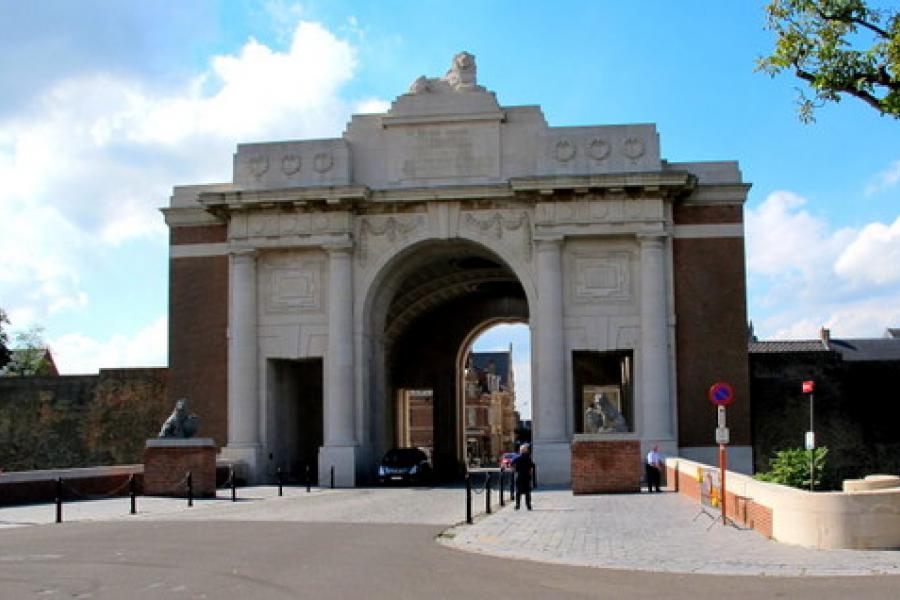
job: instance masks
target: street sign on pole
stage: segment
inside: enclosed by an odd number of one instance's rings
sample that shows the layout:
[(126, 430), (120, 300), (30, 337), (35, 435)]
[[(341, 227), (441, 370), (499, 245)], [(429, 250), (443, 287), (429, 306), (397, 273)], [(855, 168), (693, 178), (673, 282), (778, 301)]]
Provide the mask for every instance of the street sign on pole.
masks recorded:
[(806, 381), (802, 381), (802, 393), (813, 393), (814, 391), (814, 381), (810, 380)]
[(716, 427), (715, 438), (716, 443), (721, 445), (725, 445), (729, 444), (730, 440), (730, 433), (728, 427)]
[(708, 397), (711, 403), (718, 406), (726, 406), (732, 403), (734, 399), (734, 392), (732, 386), (725, 382), (716, 382), (709, 388)]
[(815, 450), (815, 433), (812, 431), (807, 431), (805, 435), (805, 450)]

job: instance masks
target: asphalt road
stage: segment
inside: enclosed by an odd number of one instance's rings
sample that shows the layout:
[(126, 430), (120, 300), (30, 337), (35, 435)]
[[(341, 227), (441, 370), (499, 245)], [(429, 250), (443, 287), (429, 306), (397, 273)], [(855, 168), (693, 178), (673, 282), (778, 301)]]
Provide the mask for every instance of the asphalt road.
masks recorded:
[(443, 598), (717, 598), (898, 598), (900, 576), (813, 578), (688, 575), (620, 571), (502, 559), (459, 551), (434, 543), (445, 526), (395, 524), (213, 520), (201, 521), (79, 522), (0, 530), (0, 598), (89, 598), (93, 599), (148, 598), (257, 598), (261, 599), (308, 598), (324, 599)]

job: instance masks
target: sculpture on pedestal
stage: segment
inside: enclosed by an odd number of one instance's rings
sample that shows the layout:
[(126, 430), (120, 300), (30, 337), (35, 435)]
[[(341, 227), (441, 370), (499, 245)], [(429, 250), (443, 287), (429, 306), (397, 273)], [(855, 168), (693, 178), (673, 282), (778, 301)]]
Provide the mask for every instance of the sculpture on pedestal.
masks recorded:
[(176, 402), (174, 410), (164, 423), (158, 435), (159, 438), (191, 438), (196, 432), (200, 421), (196, 415), (188, 413), (188, 402), (186, 398), (179, 398)]

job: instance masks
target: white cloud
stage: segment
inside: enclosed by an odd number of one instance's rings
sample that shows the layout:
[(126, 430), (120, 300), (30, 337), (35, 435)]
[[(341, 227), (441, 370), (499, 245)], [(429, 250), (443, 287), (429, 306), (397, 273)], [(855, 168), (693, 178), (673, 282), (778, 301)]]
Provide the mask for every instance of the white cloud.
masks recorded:
[(880, 336), (885, 328), (900, 323), (900, 217), (892, 224), (872, 223), (858, 230), (849, 228), (833, 230), (826, 221), (805, 211), (806, 199), (790, 192), (774, 192), (757, 208), (746, 211), (748, 266), (751, 317), (759, 336), (765, 338), (815, 338), (822, 326), (832, 328), (834, 336), (853, 337)]
[(881, 223), (872, 223), (863, 228), (856, 237), (845, 249), (839, 257), (835, 265), (835, 271), (847, 279), (860, 284), (870, 283), (880, 285), (900, 282), (900, 216), (889, 227)]
[(73, 334), (66, 334), (48, 341), (58, 368), (62, 374), (80, 374), (95, 373), (101, 368), (156, 366), (165, 366), (167, 362), (167, 337), (168, 329), (167, 318), (164, 314), (131, 336), (114, 335), (102, 341), (79, 333)]
[[(83, 282), (97, 256), (108, 256), (118, 245), (131, 240), (145, 240), (153, 244), (153, 251), (164, 248), (166, 229), (158, 208), (165, 205), (174, 184), (230, 180), (231, 155), (237, 143), (269, 139), (338, 136), (354, 107), (386, 107), (379, 99), (352, 100), (342, 97), (341, 89), (353, 76), (357, 62), (354, 47), (316, 23), (295, 21), (288, 48), (282, 52), (252, 39), (236, 52), (212, 57), (207, 70), (183, 81), (178, 88), (160, 89), (158, 83), (105, 73), (70, 73), (29, 103), (28, 112), (0, 117), (0, 249), (5, 265), (0, 271), (0, 301), (10, 314), (40, 321), (55, 311), (87, 305)], [(275, 15), (297, 15), (295, 6), (276, 2), (268, 7)]]
[(867, 186), (865, 191), (866, 195), (873, 195), (894, 187), (900, 182), (900, 160), (895, 160), (886, 169), (877, 174)]

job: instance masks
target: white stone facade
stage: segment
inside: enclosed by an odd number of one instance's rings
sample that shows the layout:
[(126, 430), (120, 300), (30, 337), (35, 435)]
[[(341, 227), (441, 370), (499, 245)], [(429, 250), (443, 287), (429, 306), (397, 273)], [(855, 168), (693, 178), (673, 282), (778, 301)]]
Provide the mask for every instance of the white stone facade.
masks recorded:
[(527, 300), (532, 337), (534, 448), (542, 483), (569, 483), (570, 442), (575, 434), (571, 353), (576, 350), (634, 350), (635, 374), (633, 433), (617, 435), (678, 453), (678, 425), (672, 241), (677, 238), (742, 237), (741, 224), (675, 225), (672, 214), (675, 201), (705, 206), (743, 203), (747, 189), (734, 162), (670, 164), (661, 159), (656, 127), (648, 124), (587, 127), (549, 127), (538, 106), (501, 107), (493, 94), (476, 84), (473, 59), (461, 77), (453, 69), (444, 79), (420, 79), (383, 114), (354, 115), (341, 139), (241, 144), (234, 158), (234, 183), (176, 188), (166, 215), (170, 228), (227, 224), (227, 241), (172, 246), (172, 258), (229, 255), (228, 369), (228, 455), (246, 461), (252, 478), (262, 479), (265, 456), (271, 447), (271, 395), (265, 374), (267, 359), (323, 358), (323, 443), (319, 455), (319, 478), (325, 482), (333, 465), (339, 487), (360, 483), (391, 439), (383, 424), (388, 397), (381, 337), (391, 326), (388, 308), (403, 265), (438, 243), (468, 243), (494, 256), (516, 276)]

